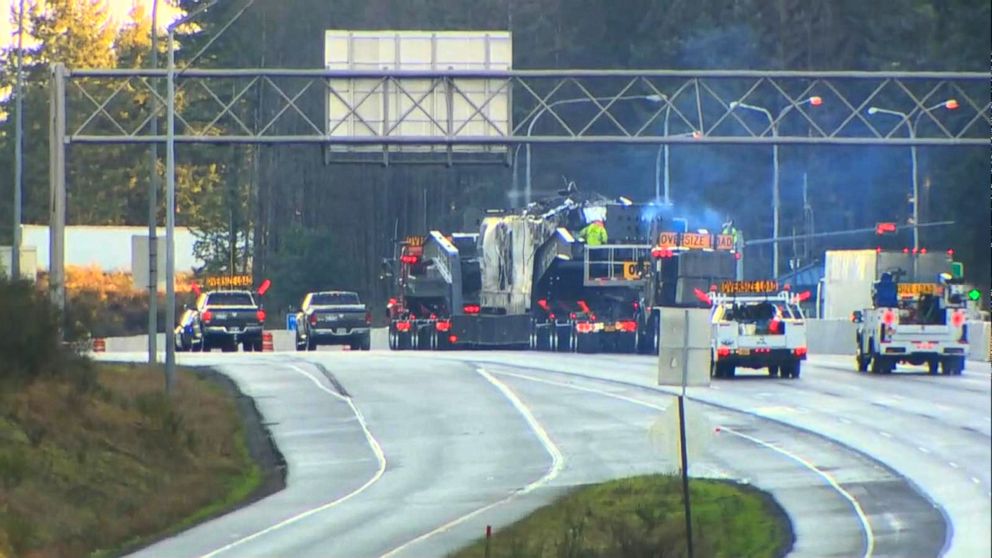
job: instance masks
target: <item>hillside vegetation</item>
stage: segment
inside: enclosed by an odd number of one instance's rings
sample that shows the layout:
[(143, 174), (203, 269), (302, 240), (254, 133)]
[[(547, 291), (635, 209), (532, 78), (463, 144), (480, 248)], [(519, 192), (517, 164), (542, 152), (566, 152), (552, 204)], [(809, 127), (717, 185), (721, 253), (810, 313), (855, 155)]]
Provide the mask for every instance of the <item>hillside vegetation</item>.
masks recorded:
[(84, 557), (96, 551), (115, 549), (190, 524), (247, 497), (260, 483), (262, 474), (247, 452), (242, 423), (232, 393), (189, 370), (181, 371), (172, 397), (164, 395), (161, 369), (131, 364), (98, 364), (58, 340), (59, 316), (44, 297), (27, 284), (0, 282), (0, 315), (18, 318), (0, 320), (0, 557)]

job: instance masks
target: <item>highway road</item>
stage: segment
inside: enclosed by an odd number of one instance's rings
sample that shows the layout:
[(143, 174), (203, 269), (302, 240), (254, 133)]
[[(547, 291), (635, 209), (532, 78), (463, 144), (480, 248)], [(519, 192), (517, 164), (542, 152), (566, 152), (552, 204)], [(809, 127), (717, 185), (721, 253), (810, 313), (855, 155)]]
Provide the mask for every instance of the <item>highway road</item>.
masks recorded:
[[(313, 353), (225, 354), (180, 354), (180, 364), (211, 365), (233, 378), (255, 400), (289, 466), (286, 490), (151, 546), (135, 556), (277, 556), (310, 557), (443, 556), (482, 534), (486, 525), (504, 526), (576, 485), (649, 472), (674, 470), (672, 459), (650, 436), (673, 399), (669, 388), (656, 387), (655, 359), (635, 356), (481, 352), (426, 353), (375, 351), (363, 353), (326, 350)], [(992, 411), (989, 364), (971, 364), (961, 377), (934, 377), (912, 372), (883, 377), (857, 375), (846, 357), (811, 357), (800, 380), (771, 380), (760, 375), (716, 382), (709, 388), (689, 388), (689, 415), (694, 428), (688, 445), (704, 448), (689, 468), (692, 475), (745, 481), (770, 492), (790, 515), (796, 538), (793, 556), (992, 556), (988, 525), (992, 519)], [(142, 360), (142, 354), (106, 354), (101, 358)]]

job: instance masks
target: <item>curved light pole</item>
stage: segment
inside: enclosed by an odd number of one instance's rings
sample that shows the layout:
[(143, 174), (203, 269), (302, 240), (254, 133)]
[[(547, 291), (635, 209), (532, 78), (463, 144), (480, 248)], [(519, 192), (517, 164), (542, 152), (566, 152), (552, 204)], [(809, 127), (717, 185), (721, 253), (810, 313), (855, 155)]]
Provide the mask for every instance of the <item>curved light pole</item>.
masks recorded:
[[(777, 278), (779, 274), (779, 261), (780, 249), (778, 240), (780, 228), (780, 212), (779, 147), (776, 141), (773, 145), (773, 268), (773, 277)], [(796, 107), (806, 104), (813, 106), (818, 106), (822, 104), (822, 98), (818, 96), (811, 97), (785, 107), (778, 113), (777, 117), (773, 117), (768, 109), (738, 101), (731, 102), (729, 106), (731, 110), (738, 108), (748, 109), (765, 115), (769, 122), (773, 138), (778, 138), (778, 124), (785, 115)]]
[[(941, 107), (951, 110), (957, 109), (959, 105), (956, 99), (949, 99), (925, 109), (917, 114), (915, 120), (910, 120), (910, 114), (899, 111), (884, 109), (872, 106), (867, 109), (868, 115), (883, 114), (900, 117), (907, 127), (910, 139), (916, 138), (916, 128), (922, 115)], [(916, 145), (911, 145), (912, 200), (913, 206), (913, 244), (914, 252), (919, 249), (919, 200), (917, 150)]]
[[(552, 102), (535, 114), (528, 126), (526, 136), (530, 137), (534, 127), (537, 122), (544, 113), (556, 106), (567, 104), (574, 104), (598, 101), (609, 101), (646, 100), (656, 104), (668, 99), (666, 96), (653, 95), (642, 95), (611, 97), (587, 97), (568, 99), (564, 99)], [(531, 200), (532, 187), (531, 174), (531, 146), (528, 142), (526, 146), (526, 170), (525, 193), (525, 204), (529, 204)]]

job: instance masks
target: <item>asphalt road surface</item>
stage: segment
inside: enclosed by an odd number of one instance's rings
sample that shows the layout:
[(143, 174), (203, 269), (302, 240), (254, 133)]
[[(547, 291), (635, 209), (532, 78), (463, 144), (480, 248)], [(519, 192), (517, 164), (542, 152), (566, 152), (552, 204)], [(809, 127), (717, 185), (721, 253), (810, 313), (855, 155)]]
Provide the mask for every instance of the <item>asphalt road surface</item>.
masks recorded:
[[(136, 554), (142, 556), (441, 557), (483, 534), (486, 524), (498, 529), (580, 484), (676, 468), (666, 444), (673, 390), (656, 386), (655, 358), (630, 356), (479, 352), (421, 353), (319, 351), (315, 353), (225, 354), (180, 354), (179, 363), (211, 365), (230, 376), (255, 400), (288, 464), (288, 488), (256, 503), (162, 541)], [(759, 374), (689, 389), (691, 475), (748, 482), (771, 493), (789, 514), (796, 535), (793, 556), (992, 556), (989, 529), (992, 513), (990, 376), (988, 364), (971, 364), (961, 377), (933, 377), (913, 371), (878, 377), (855, 374), (849, 358), (812, 357), (799, 380), (772, 380)], [(105, 354), (106, 359), (143, 359), (141, 354)]]

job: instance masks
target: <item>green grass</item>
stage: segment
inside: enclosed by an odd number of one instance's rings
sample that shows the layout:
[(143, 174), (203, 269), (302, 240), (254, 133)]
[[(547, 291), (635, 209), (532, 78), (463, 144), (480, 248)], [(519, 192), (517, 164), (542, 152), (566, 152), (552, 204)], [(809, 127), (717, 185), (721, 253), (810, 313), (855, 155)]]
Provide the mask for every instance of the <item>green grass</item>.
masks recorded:
[[(490, 558), (670, 558), (687, 556), (681, 482), (680, 477), (653, 475), (623, 479), (581, 487), (508, 527), (495, 531), (490, 541)], [(695, 556), (738, 558), (783, 556), (792, 547), (793, 535), (785, 513), (769, 496), (749, 486), (713, 480), (694, 479), (690, 482)], [(485, 538), (481, 539), (454, 554), (450, 558), (481, 558), (485, 557)]]
[(250, 457), (235, 401), (223, 388), (188, 371), (180, 371), (172, 398), (162, 394), (162, 369), (138, 365), (107, 365), (97, 365), (94, 385), (85, 390), (61, 378), (45, 378), (0, 393), (0, 515), (0, 556), (63, 557), (114, 555), (152, 537), (175, 532), (231, 507), (251, 494), (260, 485), (263, 473)]

